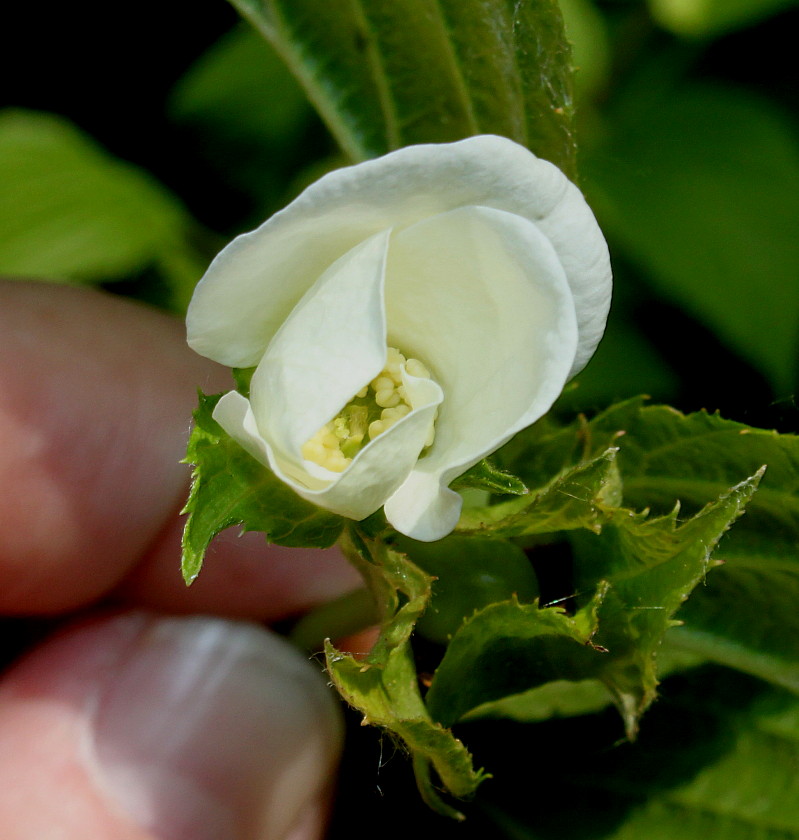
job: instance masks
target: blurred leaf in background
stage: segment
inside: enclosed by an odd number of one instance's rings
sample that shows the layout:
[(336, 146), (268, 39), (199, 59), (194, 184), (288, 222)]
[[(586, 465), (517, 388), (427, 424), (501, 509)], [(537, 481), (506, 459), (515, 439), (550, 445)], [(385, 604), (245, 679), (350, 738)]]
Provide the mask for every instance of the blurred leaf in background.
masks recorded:
[[(260, 34), (249, 25), (242, 23), (227, 33), (191, 66), (172, 91), (168, 104), (168, 112), (177, 125), (185, 129), (186, 138), (197, 147), (204, 161), (225, 181), (235, 188), (249, 204), (250, 224), (258, 224), (294, 197), (291, 187), (299, 171), (310, 162), (306, 143), (319, 133), (319, 121), (304, 92), (284, 63)], [(317, 153), (325, 154), (327, 144), (318, 143)]]
[(65, 119), (33, 112), (10, 110), (0, 113), (0, 273), (6, 276), (68, 282), (98, 283), (137, 276), (149, 268), (157, 272), (165, 286), (164, 304), (179, 310), (187, 303), (194, 285), (204, 271), (204, 259), (190, 244), (195, 225), (179, 201), (146, 172), (115, 159)]
[(661, 25), (679, 35), (694, 37), (705, 37), (717, 35), (730, 30), (753, 23), (771, 14), (796, 5), (796, 0), (649, 0), (649, 5), (654, 17)]
[[(614, 309), (601, 350), (560, 405), (569, 408), (594, 408), (637, 391), (695, 408), (720, 408), (743, 419), (754, 406), (763, 407), (776, 397), (789, 397), (799, 381), (799, 239), (794, 230), (799, 214), (799, 136), (789, 93), (781, 101), (774, 86), (788, 82), (768, 72), (781, 53), (755, 53), (742, 32), (730, 46), (713, 41), (726, 30), (767, 16), (790, 3), (737, 2), (717, 3), (694, 0), (652, 3), (704, 23), (692, 32), (709, 39), (703, 43), (664, 35), (641, 2), (565, 0), (563, 8), (569, 36), (574, 42), (580, 125), (582, 184), (610, 242), (616, 270)], [(748, 61), (734, 64), (737, 45)], [(766, 31), (775, 32), (780, 23), (775, 19)], [(723, 78), (733, 65), (736, 79)]]

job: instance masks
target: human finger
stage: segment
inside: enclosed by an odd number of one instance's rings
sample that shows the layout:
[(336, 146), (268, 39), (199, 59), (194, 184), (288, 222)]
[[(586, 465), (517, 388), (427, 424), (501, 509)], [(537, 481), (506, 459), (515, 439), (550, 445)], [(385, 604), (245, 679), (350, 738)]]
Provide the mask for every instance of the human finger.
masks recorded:
[(108, 593), (146, 557), (131, 593), (164, 609), (208, 609), (231, 615), (271, 617), (300, 609), (323, 596), (319, 588), (330, 587), (330, 597), (355, 585), (354, 577), (340, 556), (296, 553), (294, 565), (283, 555), (272, 565), (264, 542), (223, 540), (211, 552), (217, 570), (204, 573), (211, 581), (186, 594), (180, 581), (177, 514), (187, 492), (188, 469), (182, 463), (197, 386), (210, 393), (230, 387), (228, 373), (187, 349), (182, 325), (172, 317), (121, 299), (84, 289), (41, 284), (0, 282), (0, 488), (0, 612), (19, 614), (55, 612), (74, 608)]
[(0, 776), (8, 781), (0, 787), (0, 835), (7, 840), (26, 840), (54, 836), (68, 840), (212, 840), (231, 836), (247, 840), (311, 840), (322, 833), (341, 734), (338, 712), (319, 674), (286, 642), (252, 625), (207, 618), (165, 618), (138, 612), (100, 619), (68, 629), (27, 656), (6, 674), (0, 692)]

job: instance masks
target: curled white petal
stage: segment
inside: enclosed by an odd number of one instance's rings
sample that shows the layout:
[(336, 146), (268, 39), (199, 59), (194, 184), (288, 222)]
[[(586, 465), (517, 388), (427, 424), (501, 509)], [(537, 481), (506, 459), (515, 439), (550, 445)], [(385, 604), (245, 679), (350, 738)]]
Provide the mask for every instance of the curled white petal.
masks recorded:
[(440, 387), (429, 379), (415, 391), (414, 410), (357, 454), (349, 468), (340, 475), (331, 474), (326, 480), (310, 474), (289, 459), (282, 458), (260, 433), (250, 401), (235, 391), (224, 395), (217, 404), (213, 416), (223, 429), (251, 455), (264, 464), (301, 496), (325, 508), (353, 519), (362, 519), (379, 509), (407, 478), (417, 461), (426, 439), (436, 411), (443, 397)]
[(301, 446), (346, 404), (359, 389), (381, 372), (386, 356), (386, 330), (383, 291), (386, 252), (390, 231), (383, 231), (359, 244), (329, 267), (299, 302), (271, 341), (251, 380), (251, 400), (260, 431), (275, 447), (299, 460)]
[[(579, 191), (558, 169), (505, 138), (482, 136), (451, 144), (414, 146), (325, 176), (258, 229), (235, 240), (217, 256), (197, 288), (187, 318), (189, 344), (197, 351), (228, 366), (258, 366), (252, 379), (250, 401), (235, 393), (221, 398), (214, 415), (231, 436), (305, 498), (343, 515), (359, 520), (384, 505), (387, 518), (399, 531), (421, 540), (435, 540), (452, 531), (460, 511), (460, 497), (448, 488), (451, 480), (546, 412), (565, 384), (590, 358), (603, 332), (610, 300), (611, 278), (607, 248), (593, 216)], [(412, 411), (362, 448), (340, 474), (302, 457), (303, 444), (330, 421), (386, 363), (386, 343), (422, 360), (431, 370), (433, 381), (402, 375)]]
[(474, 204), (504, 210), (530, 220), (548, 237), (560, 260), (573, 293), (580, 338), (572, 375), (588, 360), (601, 336), (610, 303), (611, 276), (607, 247), (591, 211), (578, 189), (553, 165), (506, 138), (484, 135), (453, 143), (410, 146), (380, 158), (331, 172), (307, 188), (296, 200), (252, 232), (238, 237), (215, 258), (196, 290), (187, 315), (188, 343), (198, 352), (224, 364), (241, 367), (257, 365), (272, 338), (302, 296), (333, 262), (369, 237), (389, 228), (400, 230), (426, 217)]
[[(456, 500), (447, 488), (451, 480), (545, 413), (559, 394), (573, 365), (577, 346), (577, 325), (573, 298), (563, 268), (548, 241), (529, 220), (491, 208), (469, 207), (433, 216), (397, 234), (391, 244), (387, 271), (386, 304), (390, 340), (430, 361), (446, 396), (437, 420), (435, 444), (418, 464), (411, 477), (386, 504), (386, 516), (397, 529), (421, 539), (437, 539), (451, 531)], [(433, 510), (447, 511), (436, 526)], [(425, 512), (424, 537), (417, 511)]]

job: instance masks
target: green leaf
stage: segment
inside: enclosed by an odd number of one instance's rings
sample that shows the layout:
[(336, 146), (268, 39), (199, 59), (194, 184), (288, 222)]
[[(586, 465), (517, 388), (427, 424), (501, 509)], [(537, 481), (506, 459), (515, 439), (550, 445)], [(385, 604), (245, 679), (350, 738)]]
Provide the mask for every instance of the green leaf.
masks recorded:
[(465, 508), (457, 526), (460, 533), (509, 537), (538, 534), (547, 534), (562, 530), (578, 528), (600, 529), (605, 514), (600, 505), (612, 505), (620, 493), (619, 477), (615, 467), (616, 448), (611, 447), (596, 458), (566, 469), (542, 489), (527, 496), (488, 506)]
[(191, 583), (199, 574), (207, 547), (215, 535), (230, 526), (239, 526), (245, 531), (262, 531), (271, 542), (294, 547), (328, 547), (336, 541), (344, 525), (344, 520), (301, 499), (293, 491), (253, 458), (212, 419), (212, 411), (221, 395), (207, 396), (201, 394), (188, 447), (186, 461), (194, 466), (191, 492), (184, 511), (187, 515), (183, 537), (182, 572), (187, 583)]
[(572, 619), (558, 611), (510, 603), (493, 604), (473, 616), (454, 634), (426, 698), (432, 715), (447, 726), (480, 705), (557, 680), (600, 679), (614, 695), (630, 738), (635, 734), (639, 717), (654, 699), (657, 682), (656, 655), (676, 611), (708, 571), (711, 553), (731, 523), (739, 516), (760, 482), (760, 473), (727, 492), (688, 521), (679, 525), (675, 514), (653, 518), (620, 508), (597, 508), (593, 531), (586, 527), (571, 536), (575, 546), (574, 583), (577, 593), (594, 593), (591, 601)]
[(669, 633), (666, 643), (668, 647), (692, 652), (797, 690), (799, 675), (799, 611), (794, 607), (799, 597), (799, 561), (796, 550), (799, 539), (799, 437), (754, 428), (702, 412), (686, 416), (666, 406), (645, 406), (641, 400), (632, 400), (611, 408), (589, 423), (582, 421), (560, 430), (547, 421), (524, 433), (499, 455), (502, 462), (533, 486), (541, 475), (563, 469), (613, 444), (619, 447), (617, 462), (623, 481), (624, 504), (633, 508), (649, 507), (664, 515), (680, 500), (682, 514), (692, 514), (743, 476), (768, 466), (758, 491), (747, 505), (747, 511), (721, 543), (715, 557), (725, 564), (714, 569), (678, 614), (685, 625)]
[[(752, 557), (748, 563), (736, 563), (732, 561), (712, 574), (677, 614), (684, 626), (676, 628), (667, 640), (671, 649), (690, 652), (762, 678), (799, 694), (799, 573), (795, 559), (792, 568), (779, 569), (769, 565), (767, 559)], [(729, 543), (735, 545), (734, 534)]]
[(643, 270), (657, 293), (708, 325), (728, 345), (767, 375), (780, 393), (792, 390), (797, 376), (797, 323), (799, 319), (799, 242), (793, 222), (799, 215), (799, 148), (793, 128), (771, 103), (743, 91), (702, 83), (675, 84), (646, 76), (620, 101), (604, 146), (586, 157), (583, 167), (595, 211), (616, 248)]
[(797, 0), (648, 0), (653, 15), (661, 25), (680, 35), (699, 37), (713, 36), (748, 25), (777, 12), (797, 5)]
[(534, 602), (539, 594), (536, 576), (531, 563), (520, 547), (506, 540), (469, 536), (451, 535), (435, 542), (424, 543), (401, 537), (396, 540), (396, 548), (406, 554), (415, 564), (434, 577), (431, 601), (417, 624), (417, 630), (428, 639), (444, 644), (475, 611), (495, 602), (515, 597), (524, 602)]
[(437, 0), (333, 0), (322, 5), (314, 0), (232, 0), (233, 4), (270, 40), (295, 74), (344, 150), (355, 160), (370, 158), (405, 145), (430, 142), (448, 142), (483, 132), (509, 136), (574, 175), (575, 146), (572, 131), (570, 52), (556, 0)]
[(304, 161), (305, 136), (316, 118), (304, 92), (276, 53), (252, 27), (243, 23), (218, 40), (183, 76), (173, 90), (168, 104), (171, 117), (192, 132), (192, 142), (226, 182), (246, 193), (254, 204), (252, 215), (260, 220), (280, 208), (295, 172)]
[[(555, 680), (515, 695), (510, 695), (477, 707), (464, 715), (463, 721), (496, 718), (504, 718), (525, 723), (541, 722), (554, 718), (572, 717), (595, 713), (613, 704), (614, 698), (610, 690), (598, 678), (575, 680)], [(661, 648), (657, 655), (658, 678), (662, 679), (669, 674), (680, 672), (704, 664), (705, 660), (694, 655)]]
[(799, 836), (799, 702), (796, 697), (719, 668), (701, 668), (666, 681), (663, 699), (654, 707), (637, 743), (613, 746), (613, 735), (602, 716), (516, 729), (515, 754), (540, 756), (546, 763), (546, 773), (537, 774), (533, 806), (527, 774), (507, 774), (504, 789), (492, 785), (492, 812), (509, 833), (504, 836), (545, 840), (698, 840), (717, 837), (726, 840), (796, 840)]
[(751, 500), (761, 479), (762, 471), (737, 485), (686, 522), (678, 524), (676, 507), (672, 514), (663, 517), (651, 518), (620, 509), (613, 512), (612, 520), (596, 536), (583, 531), (572, 535), (575, 552), (575, 585), (578, 592), (608, 583), (610, 587), (598, 611), (599, 626), (594, 641), (609, 651), (612, 661), (599, 676), (616, 697), (629, 738), (635, 736), (640, 716), (654, 700), (658, 681), (656, 657), (667, 631), (673, 626), (675, 612), (705, 578), (711, 566), (711, 556), (718, 542)]
[(345, 553), (362, 573), (384, 613), (379, 640), (363, 661), (337, 650), (326, 642), (326, 663), (331, 679), (345, 700), (364, 714), (364, 722), (382, 727), (402, 740), (411, 753), (418, 786), (423, 798), (435, 810), (447, 816), (461, 818), (459, 812), (443, 801), (437, 792), (431, 774), (432, 768), (448, 792), (458, 798), (470, 797), (485, 777), (482, 772), (473, 769), (470, 755), (461, 742), (449, 731), (431, 719), (422, 699), (409, 641), (415, 623), (429, 602), (431, 578), (410, 562), (406, 556), (389, 548), (382, 541), (366, 539), (351, 527), (342, 543)]
[(452, 483), (451, 487), (456, 490), (465, 489), (475, 489), (484, 490), (494, 494), (526, 495), (529, 491), (522, 481), (510, 473), (498, 468), (488, 459), (483, 459), (459, 477)]
[(453, 638), (431, 684), (426, 700), (431, 715), (442, 724), (451, 726), (471, 710), (485, 703), (558, 679), (579, 679), (599, 672), (603, 652), (590, 644), (597, 627), (597, 609), (604, 592), (572, 619), (559, 609), (520, 604), (516, 600), (492, 604), (476, 613)]
[(184, 308), (206, 262), (187, 243), (196, 226), (179, 202), (145, 172), (113, 158), (66, 120), (50, 115), (8, 109), (0, 114), (0, 270), (4, 275), (56, 281), (97, 283), (130, 277), (154, 267), (170, 288), (173, 307)]

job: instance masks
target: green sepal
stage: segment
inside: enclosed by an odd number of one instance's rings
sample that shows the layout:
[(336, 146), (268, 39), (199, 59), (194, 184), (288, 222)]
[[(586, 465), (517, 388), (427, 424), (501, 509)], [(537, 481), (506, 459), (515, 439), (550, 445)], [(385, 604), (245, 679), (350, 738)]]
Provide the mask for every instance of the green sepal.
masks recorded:
[(404, 555), (395, 551), (382, 542), (364, 537), (354, 526), (346, 531), (341, 544), (347, 556), (362, 573), (383, 612), (380, 637), (370, 653), (362, 660), (337, 650), (328, 640), (325, 646), (326, 664), (332, 681), (344, 699), (364, 715), (364, 723), (377, 725), (399, 739), (411, 753), (418, 787), (428, 805), (443, 815), (460, 818), (459, 812), (441, 798), (433, 781), (432, 770), (449, 794), (457, 798), (468, 798), (487, 775), (473, 768), (468, 751), (453, 734), (430, 717), (421, 695), (409, 639), (417, 620), (429, 602), (432, 579), (416, 566)]
[(236, 386), (236, 390), (244, 396), (249, 398), (251, 380), (256, 368), (256, 366), (245, 368), (232, 368), (231, 371)]
[(343, 518), (320, 509), (302, 499), (251, 456), (213, 420), (212, 412), (221, 395), (206, 396), (201, 393), (187, 450), (186, 462), (193, 465), (191, 493), (182, 513), (187, 514), (182, 543), (182, 573), (187, 585), (199, 575), (207, 547), (215, 535), (230, 526), (240, 526), (243, 531), (262, 531), (270, 542), (292, 547), (328, 547), (335, 542), (344, 525)]

